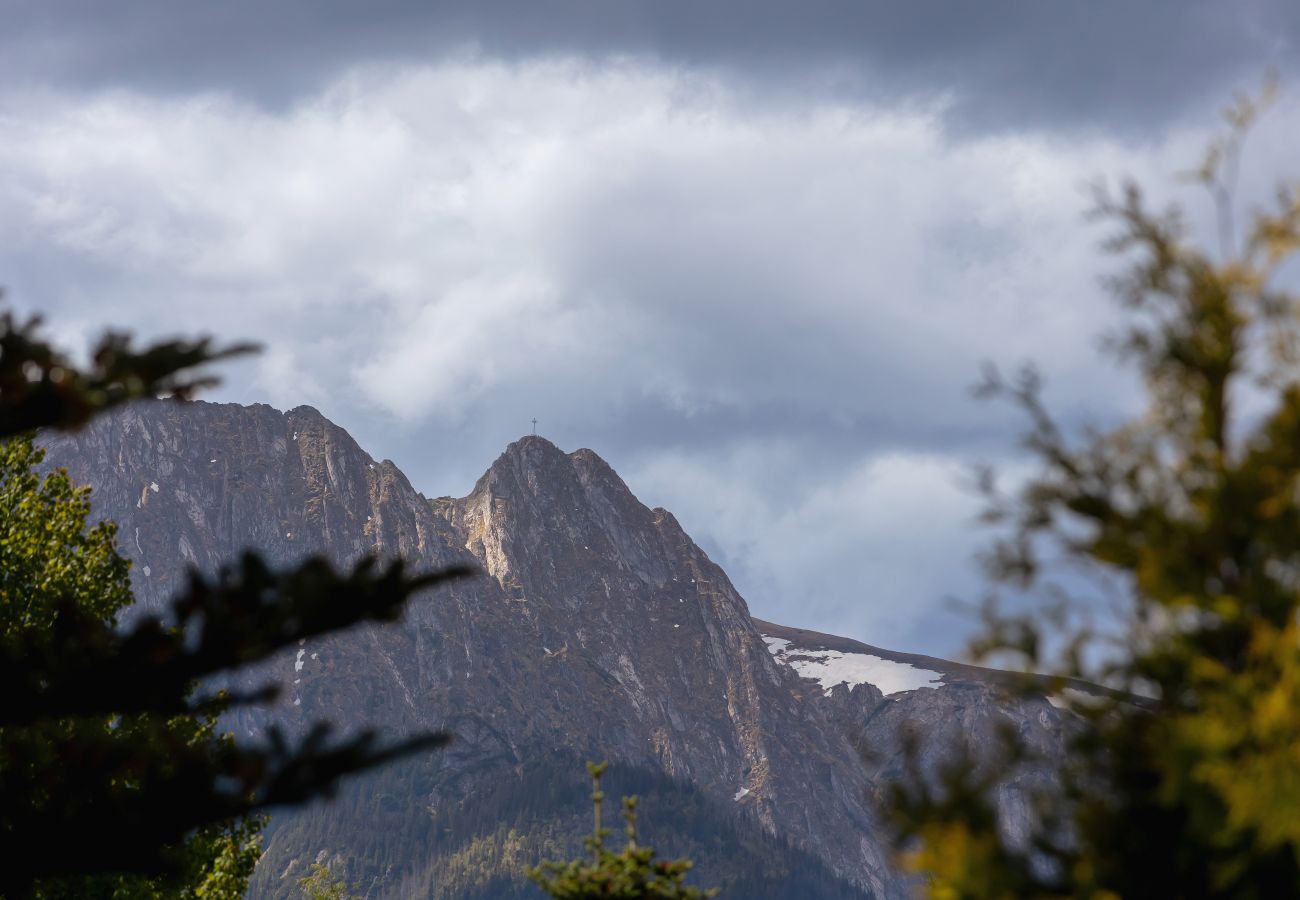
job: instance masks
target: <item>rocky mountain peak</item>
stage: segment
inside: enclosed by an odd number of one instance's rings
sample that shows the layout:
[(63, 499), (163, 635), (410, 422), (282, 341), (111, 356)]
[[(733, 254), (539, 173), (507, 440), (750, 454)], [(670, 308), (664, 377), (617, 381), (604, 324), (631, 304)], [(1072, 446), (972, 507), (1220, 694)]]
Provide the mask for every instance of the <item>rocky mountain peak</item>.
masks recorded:
[(491, 575), (508, 591), (545, 595), (555, 592), (579, 597), (589, 592), (591, 567), (609, 565), (644, 586), (664, 586), (674, 575), (664, 563), (665, 539), (676, 537), (662, 528), (662, 518), (641, 504), (609, 465), (590, 449), (566, 454), (545, 438), (530, 435), (511, 444), (483, 475), (467, 497), (440, 508), (440, 512), (467, 535), (466, 547), (482, 560)]
[(635, 504), (636, 498), (609, 464), (593, 451), (585, 448), (566, 453), (544, 437), (529, 435), (510, 443), (478, 481), (470, 497), (489, 494), (495, 497), (520, 500), (531, 497), (534, 503), (552, 508), (563, 501), (567, 492), (578, 490), (588, 493), (595, 488), (605, 495), (607, 501), (619, 505)]
[(566, 464), (567, 455), (548, 439), (537, 435), (526, 435), (510, 443), (479, 480), (497, 480), (523, 476), (527, 479), (528, 473), (544, 472)]
[[(284, 688), (282, 704), (267, 714), (281, 727), (327, 719), (346, 731), (374, 724), (394, 731), (445, 727), (456, 740), (421, 768), (396, 769), (348, 789), (355, 805), (384, 798), (361, 843), (370, 844), (374, 822), (400, 807), (408, 817), (384, 839), (406, 847), (411, 833), (434, 834), (538, 760), (600, 757), (688, 788), (719, 820), (758, 830), (811, 854), (829, 873), (879, 897), (908, 896), (908, 880), (891, 868), (866, 796), (897, 768), (892, 749), (911, 722), (938, 736), (936, 749), (999, 718), (1055, 735), (1057, 712), (1044, 700), (1033, 707), (996, 699), (983, 672), (755, 620), (729, 580), (665, 510), (646, 508), (611, 467), (590, 449), (568, 452), (533, 434), (511, 443), (464, 498), (424, 498), (391, 461), (377, 461), (316, 409), (156, 402), (131, 405), (70, 436), (50, 436), (48, 464), (66, 466), (77, 480), (94, 486), (94, 513), (118, 521), (121, 550), (134, 561), (133, 584), (140, 605), (157, 608), (173, 594), (191, 566), (210, 571), (250, 545), (279, 565), (318, 552), (345, 563), (367, 553), (400, 554), (417, 570), (475, 559), (489, 576), (467, 580), (411, 606), (401, 623), (311, 641), (266, 666)], [(288, 861), (322, 849), (341, 824), (324, 812), (319, 832), (299, 845), (274, 837), (270, 882), (285, 888)], [(399, 879), (415, 862), (368, 873), (374, 897), (429, 895)], [(865, 745), (884, 754), (880, 770), (868, 773), (858, 752)], [(268, 722), (250, 714), (229, 724), (250, 737)]]

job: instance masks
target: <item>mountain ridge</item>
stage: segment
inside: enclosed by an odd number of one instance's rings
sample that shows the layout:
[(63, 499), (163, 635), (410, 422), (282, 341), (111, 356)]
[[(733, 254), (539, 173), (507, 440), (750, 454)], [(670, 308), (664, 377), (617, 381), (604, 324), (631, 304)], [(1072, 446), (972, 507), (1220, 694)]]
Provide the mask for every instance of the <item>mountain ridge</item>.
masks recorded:
[[(789, 843), (791, 866), (826, 888), (826, 896), (905, 897), (908, 881), (888, 863), (887, 838), (870, 801), (887, 779), (907, 720), (941, 731), (958, 708), (974, 733), (1001, 715), (1042, 731), (1047, 742), (1061, 715), (1046, 702), (1018, 707), (977, 679), (887, 695), (869, 683), (822, 684), (794, 663), (824, 665), (838, 649), (808, 645), (814, 633), (756, 621), (728, 578), (667, 511), (643, 506), (611, 466), (588, 448), (569, 453), (532, 434), (511, 443), (463, 498), (425, 498), (390, 460), (377, 461), (314, 408), (147, 402), (101, 418), (76, 435), (48, 437), (49, 463), (94, 486), (93, 511), (118, 522), (141, 608), (159, 610), (190, 566), (211, 570), (248, 545), (283, 565), (314, 552), (345, 563), (364, 553), (404, 557), (421, 568), (475, 561), (487, 574), (412, 606), (399, 624), (315, 640), (252, 674), (272, 677), (285, 687), (284, 701), (269, 711), (239, 713), (226, 724), (240, 734), (255, 737), (271, 720), (292, 730), (323, 717), (350, 731), (372, 723), (394, 731), (443, 727), (457, 736), (450, 748), (425, 761), (368, 777), (343, 791), (353, 815), (378, 823), (364, 834), (324, 808), (276, 821), (254, 895), (281, 896), (311, 854), (334, 853), (370, 896), (387, 897), (446, 876), (447, 859), (495, 859), (504, 868), (510, 841), (473, 817), (474, 797), (496, 797), (496, 784), (520, 783), (519, 797), (533, 797), (536, 787), (516, 780), (543, 758), (610, 758), (696, 812), (694, 822), (712, 822), (687, 849), (701, 856), (702, 869), (744, 878), (743, 850), (710, 844), (709, 834), (734, 827)], [(496, 799), (537, 851), (565, 831), (541, 809), (518, 808)], [(773, 893), (752, 896), (809, 896), (772, 875)], [(864, 739), (887, 760), (873, 769), (860, 759)], [(429, 827), (438, 838), (414, 845), (403, 834)], [(484, 885), (501, 875), (484, 869)]]

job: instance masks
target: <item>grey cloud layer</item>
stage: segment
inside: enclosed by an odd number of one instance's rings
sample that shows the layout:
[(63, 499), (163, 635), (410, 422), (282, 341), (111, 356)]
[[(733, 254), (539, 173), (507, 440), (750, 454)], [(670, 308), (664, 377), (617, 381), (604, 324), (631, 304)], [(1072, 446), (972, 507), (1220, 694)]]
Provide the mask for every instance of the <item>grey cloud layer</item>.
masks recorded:
[(1296, 74), (1300, 8), (1289, 0), (1099, 0), (1059, 3), (1030, 0), (878, 0), (874, 2), (754, 0), (632, 0), (563, 0), (553, 3), (520, 3), (513, 0), (374, 0), (368, 3), (232, 0), (218, 5), (135, 0), (109, 4), (88, 0), (0, 3), (0, 78), (9, 85), (122, 86), (167, 94), (219, 89), (278, 105), (313, 91), (344, 68), (363, 63), (424, 64), (467, 49), (497, 60), (526, 60), (555, 54), (602, 59), (631, 54), (674, 65), (722, 69), (760, 93), (798, 104), (827, 91), (877, 99), (948, 97), (954, 103), (953, 120), (978, 129), (1007, 127), (1116, 126), (1141, 133), (1209, 100), (1218, 103), (1225, 84), (1254, 84), (1267, 64)]

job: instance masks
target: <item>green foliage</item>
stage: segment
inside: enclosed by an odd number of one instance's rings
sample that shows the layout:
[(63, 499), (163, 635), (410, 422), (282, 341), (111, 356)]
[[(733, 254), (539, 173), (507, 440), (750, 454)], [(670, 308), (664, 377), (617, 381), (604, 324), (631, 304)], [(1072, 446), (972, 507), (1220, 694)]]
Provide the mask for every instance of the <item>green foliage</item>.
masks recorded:
[(615, 852), (604, 846), (610, 830), (602, 826), (603, 793), (600, 780), (608, 765), (588, 763), (588, 768), (593, 784), (594, 827), (592, 833), (584, 842), (591, 855), (591, 860), (578, 859), (565, 863), (546, 861), (526, 873), (550, 896), (559, 900), (587, 900), (591, 898), (621, 898), (625, 900), (640, 898), (676, 898), (680, 900), (701, 900), (717, 895), (717, 890), (702, 890), (684, 885), (685, 877), (693, 866), (690, 860), (655, 860), (654, 849), (637, 845), (637, 797), (624, 797), (622, 815), (625, 825), (626, 844), (621, 852)]
[[(260, 817), (247, 817), (230, 824), (220, 824), (199, 829), (186, 843), (191, 859), (200, 860), (204, 864), (189, 883), (193, 883), (192, 896), (198, 900), (237, 900), (245, 896), (250, 879), (263, 851), (262, 834), (264, 819)], [(186, 868), (191, 869), (197, 868), (191, 863)]]
[(297, 884), (306, 900), (353, 900), (353, 895), (345, 881), (334, 875), (327, 865), (319, 863), (313, 863), (310, 868), (310, 874), (299, 879)]
[(88, 531), (85, 524), (90, 512), (89, 488), (76, 488), (64, 471), (56, 471), (42, 480), (35, 470), (45, 453), (22, 436), (0, 444), (0, 635), (23, 635), (53, 627), (57, 603), (68, 600), (87, 614), (114, 625), (118, 612), (131, 603), (129, 563), (116, 553), (114, 523), (101, 522)]
[[(1141, 416), (1111, 429), (1070, 436), (1048, 415), (1032, 372), (1010, 382), (993, 376), (986, 388), (1019, 403), (1032, 422), (1025, 444), (1041, 465), (1038, 474), (1009, 499), (991, 489), (990, 520), (1009, 529), (988, 559), (993, 576), (1018, 590), (1038, 589), (1062, 597), (1040, 611), (1015, 616), (987, 607), (988, 630), (975, 644), (982, 653), (1015, 654), (1027, 668), (1046, 667), (1049, 647), (1062, 646), (1055, 673), (1090, 678), (1129, 696), (1075, 701), (1074, 712), (1086, 722), (1060, 774), (1060, 790), (1035, 797), (1037, 824), (1029, 845), (1010, 845), (996, 829), (989, 797), (998, 780), (959, 759), (937, 784), (915, 776), (897, 788), (889, 803), (907, 861), (927, 876), (930, 896), (938, 898), (1069, 897), (1271, 897), (1300, 895), (1300, 461), (1300, 299), (1284, 287), (1278, 270), (1300, 250), (1300, 196), (1280, 189), (1274, 210), (1255, 212), (1239, 248), (1230, 227), (1221, 227), (1217, 257), (1194, 246), (1177, 210), (1152, 214), (1132, 184), (1117, 199), (1102, 194), (1098, 212), (1119, 226), (1110, 248), (1132, 260), (1128, 272), (1114, 283), (1133, 323), (1111, 346), (1145, 378), (1147, 407)], [(1211, 191), (1226, 226), (1241, 141), (1259, 106), (1243, 99), (1229, 112), (1230, 136), (1214, 145), (1196, 178)], [(1124, 595), (1119, 624), (1090, 624), (1046, 560), (1081, 562)], [(1008, 736), (1009, 750), (1028, 752)]]
[[(58, 607), (70, 603), (90, 619), (112, 627), (118, 612), (130, 603), (129, 562), (116, 553), (113, 523), (102, 522), (87, 531), (90, 489), (74, 487), (65, 471), (55, 471), (42, 479), (35, 470), (44, 455), (27, 437), (16, 437), (0, 443), (0, 635), (11, 641), (36, 641), (56, 626)], [(35, 891), (44, 897), (100, 895), (130, 897), (173, 896), (236, 899), (242, 896), (261, 848), (259, 819), (212, 824), (166, 851), (175, 859), (179, 875), (166, 881), (130, 875), (45, 879)], [(106, 737), (128, 747), (148, 724), (138, 717), (64, 718), (23, 728), (0, 729), (0, 758), (7, 767), (19, 759), (18, 746), (28, 758), (53, 754), (56, 744), (70, 739), (98, 745)], [(194, 745), (211, 740), (212, 722), (179, 716), (164, 723), (172, 738)], [(38, 806), (44, 798), (28, 798)]]
[(384, 566), (365, 558), (343, 575), (319, 557), (278, 573), (250, 553), (212, 578), (192, 573), (187, 590), (174, 600), (168, 619), (142, 614), (128, 631), (117, 628), (116, 615), (130, 600), (127, 563), (115, 553), (110, 522), (85, 531), (89, 492), (75, 488), (61, 471), (41, 480), (32, 470), (41, 457), (23, 430), (38, 426), (74, 427), (96, 412), (135, 397), (167, 392), (181, 399), (212, 381), (194, 368), (248, 348), (212, 352), (207, 341), (163, 343), (135, 353), (121, 334), (103, 339), (88, 371), (79, 371), (39, 338), (34, 321), (21, 326), (0, 314), (0, 522), (0, 683), (6, 685), (0, 727), (0, 896), (202, 897), (229, 900), (241, 896), (259, 854), (260, 812), (271, 806), (301, 803), (332, 790), (340, 776), (447, 742), (445, 734), (423, 734), (384, 747), (370, 731), (343, 742), (330, 741), (328, 723), (317, 723), (295, 747), (275, 728), (259, 746), (215, 735), (214, 718), (232, 705), (266, 702), (276, 694), (270, 686), (235, 696), (196, 690), (209, 676), (238, 669), (304, 639), (368, 620), (393, 620), (413, 594), (468, 573), (464, 567), (410, 577), (399, 560)]

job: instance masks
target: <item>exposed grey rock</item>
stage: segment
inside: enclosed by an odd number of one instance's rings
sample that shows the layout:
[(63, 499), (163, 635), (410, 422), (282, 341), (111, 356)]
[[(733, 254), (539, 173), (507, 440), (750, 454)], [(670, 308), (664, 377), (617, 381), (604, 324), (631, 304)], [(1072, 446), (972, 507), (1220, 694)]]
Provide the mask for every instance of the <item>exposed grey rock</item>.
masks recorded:
[[(1053, 790), (1053, 761), (1061, 759), (1080, 721), (1044, 696), (1025, 692), (1037, 682), (1047, 691), (1055, 687), (1051, 680), (1012, 673), (871, 646), (846, 638), (755, 620), (775, 658), (802, 672), (806, 682), (818, 679), (818, 702), (830, 722), (855, 745), (865, 765), (875, 795), (905, 774), (905, 748), (909, 734), (914, 738), (914, 766), (935, 786), (943, 768), (961, 758), (985, 771), (995, 766), (1000, 778), (995, 799), (1001, 829), (1010, 846), (1028, 850), (1035, 795)], [(1009, 768), (1004, 757), (1003, 735), (1010, 735), (1027, 753), (1025, 762)], [(855, 671), (874, 674), (889, 693), (870, 683), (839, 682), (837, 678)], [(1093, 686), (1073, 681), (1069, 689), (1095, 691)], [(910, 689), (892, 689), (924, 684)]]
[[(985, 742), (988, 723), (1009, 716), (1045, 743), (1059, 739), (1059, 713), (1046, 703), (1011, 702), (984, 671), (897, 653), (890, 660), (920, 667), (943, 665), (941, 686), (886, 695), (869, 684), (826, 689), (771, 653), (762, 633), (789, 641), (794, 651), (864, 652), (857, 643), (754, 621), (724, 572), (687, 536), (670, 513), (641, 505), (614, 471), (589, 449), (566, 454), (544, 439), (528, 436), (510, 445), (465, 498), (427, 500), (390, 461), (374, 461), (343, 431), (306, 406), (282, 414), (267, 406), (135, 404), (70, 437), (50, 436), (48, 459), (94, 487), (94, 511), (119, 523), (119, 546), (134, 562), (133, 583), (141, 610), (158, 610), (182, 585), (188, 565), (209, 571), (249, 546), (281, 564), (318, 552), (344, 563), (364, 553), (401, 554), (419, 568), (475, 560), (485, 574), (412, 605), (401, 623), (310, 642), (265, 667), (287, 690), (272, 716), (292, 728), (324, 717), (349, 729), (372, 723), (399, 733), (415, 728), (447, 728), (457, 740), (438, 756), (439, 776), (422, 799), (430, 810), (456, 802), (534, 753), (560, 749), (652, 767), (689, 782), (813, 853), (837, 872), (885, 898), (907, 895), (906, 881), (888, 865), (885, 835), (871, 813), (872, 788), (896, 769), (900, 730), (909, 724), (925, 730), (936, 754), (962, 736)], [(255, 735), (266, 719), (246, 712), (232, 720), (239, 732)], [(1020, 828), (1014, 788), (1006, 803), (1009, 830)], [(863, 765), (861, 747), (873, 749), (875, 762)]]

